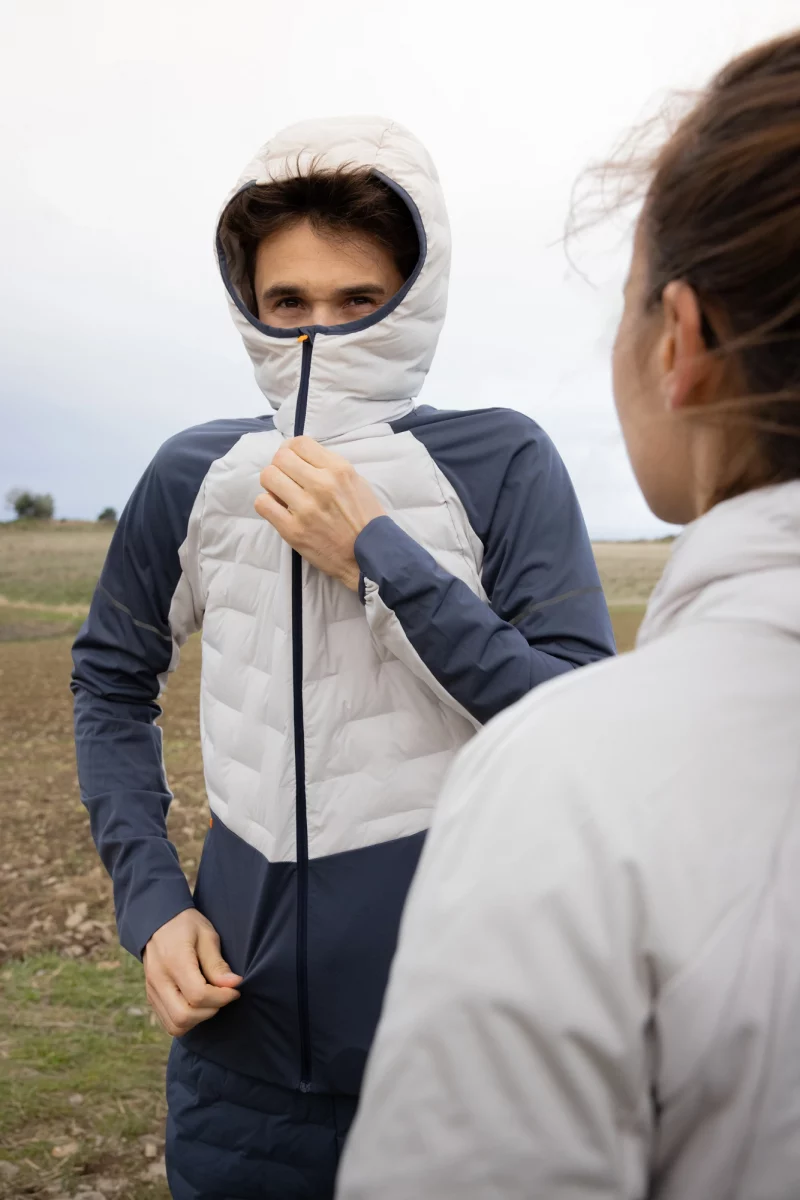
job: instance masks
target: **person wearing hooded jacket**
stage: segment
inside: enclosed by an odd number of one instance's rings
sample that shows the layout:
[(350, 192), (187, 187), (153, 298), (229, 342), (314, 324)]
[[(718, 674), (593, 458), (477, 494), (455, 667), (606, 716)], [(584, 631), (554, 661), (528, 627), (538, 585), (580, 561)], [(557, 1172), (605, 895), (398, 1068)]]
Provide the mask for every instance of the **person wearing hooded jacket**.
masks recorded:
[(459, 759), (438, 807), (409, 901), (359, 1112), (342, 1165), (340, 1200), (796, 1200), (800, 1193), (800, 306), (796, 295), (800, 268), (800, 33), (746, 53), (723, 70), (655, 158), (637, 231), (614, 358), (614, 390), (627, 448), (639, 483), (655, 514), (687, 527), (652, 598), (635, 652), (539, 688), (479, 735)]
[[(440, 412), (415, 404), (444, 320), (450, 252), (446, 212), (436, 172), (426, 152), (406, 130), (382, 119), (358, 118), (304, 123), (274, 137), (246, 168), (219, 221), (216, 251), (232, 314), (272, 414), (214, 421), (172, 437), (158, 452), (123, 513), (73, 658), (80, 787), (100, 853), (112, 876), (121, 942), (144, 961), (149, 999), (174, 1041), (168, 1071), (167, 1165), (176, 1198), (329, 1196), (380, 1009), (401, 912), (444, 772), (476, 728), (539, 683), (614, 652), (610, 624), (582, 517), (565, 469), (542, 429), (511, 410)], [(201, 733), (211, 820), (193, 895), (165, 832), (170, 796), (162, 764), (157, 697), (189, 634), (202, 630)]]

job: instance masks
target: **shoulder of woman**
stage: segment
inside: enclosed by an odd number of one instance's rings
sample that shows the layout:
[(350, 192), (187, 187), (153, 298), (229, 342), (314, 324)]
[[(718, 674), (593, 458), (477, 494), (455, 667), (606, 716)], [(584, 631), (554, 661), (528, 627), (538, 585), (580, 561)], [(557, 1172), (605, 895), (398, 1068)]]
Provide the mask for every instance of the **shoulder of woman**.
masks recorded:
[(681, 726), (691, 729), (691, 689), (684, 678), (681, 694), (676, 687), (682, 673), (674, 670), (673, 647), (655, 646), (578, 670), (540, 687), (490, 723), (462, 752), (446, 788), (446, 806), (455, 811), (476, 805), (490, 809), (530, 831), (556, 821), (587, 820), (608, 831), (628, 829), (632, 812), (663, 793), (667, 801), (680, 780), (680, 763), (702, 750), (699, 739), (676, 741), (673, 714), (681, 704)]

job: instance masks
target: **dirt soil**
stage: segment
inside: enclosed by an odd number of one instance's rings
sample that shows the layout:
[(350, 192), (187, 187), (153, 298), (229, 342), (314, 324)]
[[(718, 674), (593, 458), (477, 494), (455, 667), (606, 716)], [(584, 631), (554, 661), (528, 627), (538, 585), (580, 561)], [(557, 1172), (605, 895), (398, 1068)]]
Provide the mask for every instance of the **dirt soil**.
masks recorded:
[[(79, 800), (72, 737), (72, 701), (69, 689), (70, 643), (67, 639), (15, 641), (4, 644), (0, 661), (0, 802), (4, 835), (0, 863), (0, 961), (55, 950), (75, 958), (103, 953), (116, 939), (111, 904), (111, 887), (92, 843), (87, 815)], [(208, 821), (200, 755), (197, 704), (200, 647), (193, 640), (185, 649), (181, 668), (172, 680), (163, 718), (167, 772), (175, 796), (170, 813), (170, 830), (188, 874), (195, 870)]]

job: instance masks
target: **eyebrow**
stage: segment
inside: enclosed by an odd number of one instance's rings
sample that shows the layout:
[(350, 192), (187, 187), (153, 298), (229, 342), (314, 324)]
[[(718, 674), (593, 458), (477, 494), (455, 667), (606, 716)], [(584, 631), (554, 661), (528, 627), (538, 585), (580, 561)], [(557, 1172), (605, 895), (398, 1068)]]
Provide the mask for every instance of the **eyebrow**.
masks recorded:
[[(386, 289), (383, 285), (372, 282), (352, 285), (336, 289), (334, 294), (339, 299), (345, 299), (357, 296), (368, 296), (379, 298), (386, 296)], [(303, 296), (304, 290), (300, 285), (282, 282), (278, 282), (271, 285), (262, 292), (261, 297), (262, 301), (269, 301), (285, 298), (297, 298)]]
[(278, 282), (267, 288), (262, 292), (262, 298), (264, 301), (288, 297), (294, 297), (302, 295), (302, 290), (299, 286), (287, 283)]
[(366, 295), (378, 297), (386, 295), (386, 288), (382, 285), (375, 283), (365, 283), (336, 289), (336, 295), (343, 298)]

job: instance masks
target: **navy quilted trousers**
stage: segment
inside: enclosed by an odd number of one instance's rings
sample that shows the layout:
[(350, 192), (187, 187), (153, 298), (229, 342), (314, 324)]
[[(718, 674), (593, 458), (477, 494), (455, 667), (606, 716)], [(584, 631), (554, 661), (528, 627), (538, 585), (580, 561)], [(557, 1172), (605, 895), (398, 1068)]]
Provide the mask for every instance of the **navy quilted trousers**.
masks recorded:
[(168, 1183), (175, 1200), (332, 1200), (336, 1171), (346, 1135), (355, 1114), (357, 1100), (353, 1097), (306, 1094), (285, 1089), (228, 1070), (194, 1054), (175, 1041), (171, 1052), (167, 1074), (168, 1114), (166, 1156)]

